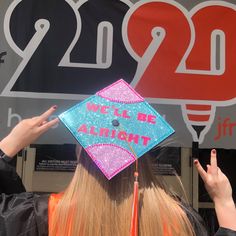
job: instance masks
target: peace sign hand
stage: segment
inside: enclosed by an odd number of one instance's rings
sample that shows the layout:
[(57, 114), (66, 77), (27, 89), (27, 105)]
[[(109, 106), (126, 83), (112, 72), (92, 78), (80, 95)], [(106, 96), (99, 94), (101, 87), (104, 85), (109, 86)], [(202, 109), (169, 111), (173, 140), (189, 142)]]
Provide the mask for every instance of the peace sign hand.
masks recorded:
[(12, 130), (9, 135), (4, 138), (0, 143), (0, 147), (4, 152), (4, 153), (10, 157), (12, 157), (23, 148), (27, 146), (33, 142), (40, 136), (50, 128), (55, 125), (59, 122), (58, 118), (53, 119), (49, 121), (48, 120), (48, 119), (55, 111), (57, 107), (55, 105), (47, 110), (47, 111), (42, 114), (38, 116), (20, 121)]
[(196, 167), (198, 172), (203, 180), (205, 184), (205, 186), (215, 205), (215, 209), (220, 228), (221, 227), (231, 229), (236, 232), (236, 210), (232, 195), (232, 188), (228, 179), (225, 175), (220, 169), (217, 165), (216, 149), (211, 150), (211, 156), (210, 165), (207, 165), (207, 171), (204, 170), (198, 160), (195, 160), (194, 163)]
[(214, 202), (219, 201), (226, 201), (232, 198), (232, 189), (230, 183), (228, 179), (225, 175), (220, 169), (217, 165), (217, 160), (216, 151), (214, 148), (211, 152), (210, 165), (207, 165), (207, 171), (205, 171), (197, 159), (196, 161), (195, 159), (194, 163), (196, 167), (198, 172), (203, 180), (207, 191)]

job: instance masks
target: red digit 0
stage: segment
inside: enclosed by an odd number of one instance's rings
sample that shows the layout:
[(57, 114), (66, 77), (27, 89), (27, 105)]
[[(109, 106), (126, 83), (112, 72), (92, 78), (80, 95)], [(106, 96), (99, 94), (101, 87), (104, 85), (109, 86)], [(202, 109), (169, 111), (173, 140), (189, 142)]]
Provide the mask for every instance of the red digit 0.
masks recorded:
[[(235, 84), (234, 79), (236, 72), (234, 69), (234, 63), (236, 55), (236, 31), (231, 23), (236, 20), (236, 15), (232, 4), (222, 5), (203, 6), (196, 11), (192, 18), (196, 31), (194, 35), (194, 29), (191, 22), (187, 19), (187, 15), (181, 7), (174, 3), (160, 2), (145, 2), (132, 9), (125, 20), (125, 26), (127, 30), (127, 36), (131, 49), (139, 61), (137, 72), (133, 82), (133, 84), (140, 93), (146, 97), (170, 99), (198, 100), (223, 101), (231, 99), (235, 97)], [(225, 68), (218, 70), (212, 67), (210, 55), (211, 35), (214, 31), (219, 32), (224, 32), (226, 48), (225, 51)], [(164, 30), (160, 34), (164, 32), (163, 41), (158, 43), (158, 38), (154, 33), (155, 28)], [(187, 48), (190, 52), (186, 60), (186, 70), (180, 67), (180, 63), (187, 51)], [(222, 93), (222, 88), (228, 92)], [(216, 91), (217, 94), (209, 91)], [(224, 21), (220, 16), (224, 17)]]

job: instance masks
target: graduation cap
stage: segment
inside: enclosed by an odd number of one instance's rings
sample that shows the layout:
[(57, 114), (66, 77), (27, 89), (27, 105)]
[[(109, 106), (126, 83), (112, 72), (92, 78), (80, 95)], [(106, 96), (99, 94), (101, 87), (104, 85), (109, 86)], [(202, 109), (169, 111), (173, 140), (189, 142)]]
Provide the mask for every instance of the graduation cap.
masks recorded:
[(144, 100), (131, 86), (122, 79), (99, 91), (94, 95), (77, 104), (66, 111), (59, 115), (59, 118), (69, 130), (76, 139), (83, 147), (106, 177), (110, 179), (124, 169), (134, 162), (145, 153), (165, 139), (174, 132), (173, 128), (165, 121), (161, 115)]

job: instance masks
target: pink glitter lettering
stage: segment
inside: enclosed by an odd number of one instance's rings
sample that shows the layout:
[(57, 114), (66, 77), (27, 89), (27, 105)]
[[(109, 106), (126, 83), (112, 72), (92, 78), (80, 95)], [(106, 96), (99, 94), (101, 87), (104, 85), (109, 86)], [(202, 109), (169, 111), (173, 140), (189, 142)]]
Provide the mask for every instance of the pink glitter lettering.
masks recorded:
[(156, 116), (152, 115), (148, 115), (147, 120), (147, 122), (152, 124), (156, 124)]
[(95, 128), (96, 127), (92, 126), (91, 125), (90, 132), (91, 135), (95, 135), (95, 136), (99, 133), (95, 132)]
[(137, 144), (138, 144), (139, 140), (139, 135), (129, 134), (128, 141), (128, 142), (132, 142), (132, 141)]
[(143, 140), (143, 145), (146, 146), (148, 142), (149, 140), (150, 142), (151, 138), (146, 136), (141, 136), (141, 137)]
[[(107, 128), (101, 128), (99, 134), (99, 136), (103, 136), (108, 137), (109, 133), (109, 129)], [(111, 130), (114, 131), (116, 130)]]
[(100, 106), (96, 104), (90, 103), (85, 104), (87, 105), (87, 110), (90, 111), (97, 112), (98, 111)]
[(119, 131), (117, 138), (118, 136), (118, 139), (122, 140), (126, 140), (127, 134), (126, 132), (122, 131), (120, 133)]
[(138, 113), (137, 118), (137, 120), (142, 121), (146, 121), (146, 114), (140, 113)]
[(101, 106), (100, 112), (103, 114), (108, 114), (107, 108), (108, 109), (111, 107), (107, 106)]
[(85, 124), (83, 124), (83, 126), (82, 124), (78, 130), (78, 132), (88, 133), (87, 132), (87, 128)]

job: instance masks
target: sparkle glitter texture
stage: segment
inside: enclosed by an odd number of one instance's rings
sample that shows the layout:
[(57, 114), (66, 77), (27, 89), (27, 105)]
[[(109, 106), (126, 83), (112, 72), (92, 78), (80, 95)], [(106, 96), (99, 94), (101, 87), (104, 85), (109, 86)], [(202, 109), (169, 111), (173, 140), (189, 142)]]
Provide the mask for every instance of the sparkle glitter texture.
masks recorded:
[(123, 80), (118, 80), (118, 81), (107, 87), (97, 93), (97, 95), (102, 97), (108, 100), (116, 102), (127, 103), (132, 103), (141, 102), (145, 100), (131, 87)]
[(136, 159), (133, 155), (133, 154), (122, 148), (118, 146), (109, 144), (99, 144), (97, 145), (89, 146), (89, 147), (85, 149), (97, 165), (103, 172), (108, 179), (110, 179), (118, 173), (124, 169), (136, 160)]
[[(60, 115), (60, 119), (89, 154), (93, 160), (105, 175), (109, 179), (134, 162), (135, 156), (139, 157), (162, 141), (174, 132), (171, 126), (138, 94), (123, 80), (119, 80), (96, 94), (71, 108)], [(111, 122), (115, 120), (119, 121), (119, 126), (114, 126)]]

